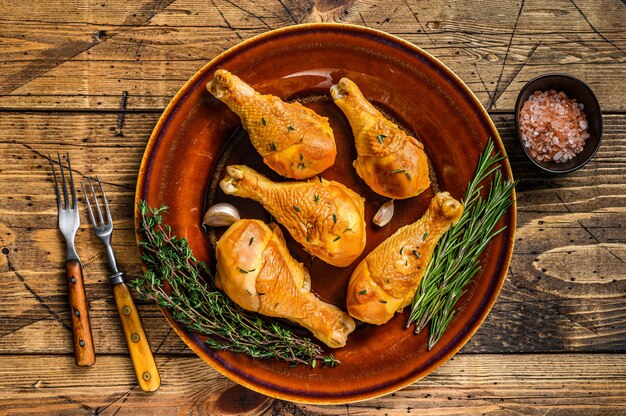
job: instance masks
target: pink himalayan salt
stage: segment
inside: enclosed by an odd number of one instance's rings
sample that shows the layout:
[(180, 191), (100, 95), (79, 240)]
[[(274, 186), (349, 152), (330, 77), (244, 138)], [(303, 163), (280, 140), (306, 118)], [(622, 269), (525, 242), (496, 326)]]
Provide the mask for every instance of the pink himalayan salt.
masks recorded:
[(576, 99), (568, 99), (565, 93), (550, 90), (545, 92), (535, 91), (523, 105), (519, 115), (522, 140), (532, 157), (540, 161), (566, 162), (582, 151), (585, 144), (586, 139), (590, 137), (587, 131), (588, 127), (586, 116), (583, 111), (584, 105), (577, 103)]

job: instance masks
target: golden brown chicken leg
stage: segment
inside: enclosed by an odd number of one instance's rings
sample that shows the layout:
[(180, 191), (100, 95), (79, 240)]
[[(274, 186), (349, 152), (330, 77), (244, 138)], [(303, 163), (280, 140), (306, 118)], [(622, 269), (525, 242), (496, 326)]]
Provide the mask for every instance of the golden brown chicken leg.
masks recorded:
[(239, 220), (230, 226), (218, 242), (216, 247), (217, 269), (215, 280), (216, 286), (224, 291), (235, 302), (242, 308), (268, 316), (286, 318), (299, 324), (311, 331), (314, 336), (332, 348), (344, 347), (347, 337), (355, 328), (355, 322), (349, 315), (333, 305), (323, 302), (310, 292), (310, 277), (307, 269), (290, 256), (280, 228), (274, 224), (269, 226), (258, 220)]
[(335, 102), (341, 109), (347, 117), (352, 129), (358, 158), (354, 161), (354, 166), (358, 174), (374, 192), (387, 197), (397, 199), (403, 199), (415, 196), (428, 188), (430, 184), (427, 158), (421, 143), (401, 130), (398, 126), (388, 120), (370, 103), (366, 100), (355, 83), (346, 78), (342, 78), (339, 83), (331, 87), (330, 92)]
[(333, 133), (327, 118), (319, 115), (299, 103), (286, 103), (276, 96), (260, 94), (239, 78), (228, 71), (220, 69), (215, 73), (214, 78), (206, 85), (209, 92), (224, 103), (238, 115), (254, 146), (268, 166), (278, 173), (289, 178), (300, 179), (308, 178), (320, 173), (335, 163), (336, 147)]
[(334, 266), (346, 266), (353, 262), (362, 252), (365, 246), (366, 238), (364, 215), (364, 200), (356, 193), (338, 182), (323, 180), (321, 177), (307, 182), (274, 182), (250, 168), (242, 165), (227, 166), (227, 173), (220, 183), (222, 190), (227, 194), (253, 199), (261, 203), (264, 207), (309, 253)]
[(402, 227), (367, 255), (356, 268), (350, 278), (347, 295), (348, 312), (355, 318), (368, 323), (380, 325), (390, 320), (395, 313), (411, 303), (438, 241), (449, 228), (460, 219), (463, 209), (462, 205), (446, 192), (435, 194), (425, 215), (413, 224)]

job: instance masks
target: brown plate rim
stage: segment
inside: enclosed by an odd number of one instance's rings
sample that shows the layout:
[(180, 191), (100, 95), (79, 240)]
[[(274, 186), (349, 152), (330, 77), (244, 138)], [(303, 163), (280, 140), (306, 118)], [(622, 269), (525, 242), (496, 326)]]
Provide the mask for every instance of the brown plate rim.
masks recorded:
[[(400, 47), (410, 54), (424, 58), (451, 80), (456, 88), (461, 91), (471, 105), (481, 114), (487, 131), (489, 131), (498, 151), (506, 157), (506, 151), (499, 134), (489, 115), (472, 91), (454, 72), (432, 55), (411, 43), (389, 33), (357, 25), (338, 23), (310, 23), (289, 26), (269, 31), (246, 40), (221, 53), (206, 64), (195, 73), (174, 96), (161, 115), (147, 143), (138, 174), (135, 201), (135, 230), (138, 230), (140, 215), (138, 204), (143, 199), (146, 180), (150, 172), (151, 155), (157, 146), (161, 134), (168, 121), (189, 90), (204, 73), (225, 58), (240, 51), (250, 45), (287, 33), (296, 34), (301, 31), (336, 31), (357, 35), (361, 34), (384, 41), (392, 47)], [(173, 320), (166, 309), (160, 308), (168, 322), (179, 336), (196, 354), (220, 373), (241, 385), (265, 395), (284, 400), (312, 404), (339, 404), (357, 402), (382, 396), (398, 390), (422, 378), (436, 370), (458, 352), (469, 340), (483, 323), (498, 297), (504, 283), (514, 248), (517, 214), (516, 192), (512, 193), (512, 205), (509, 211), (510, 219), (509, 238), (500, 273), (489, 298), (485, 302), (474, 321), (430, 367), (409, 377), (365, 391), (355, 391), (335, 396), (307, 395), (297, 391), (289, 392), (276, 390), (257, 380), (249, 380), (228, 368), (221, 361), (207, 354), (198, 347), (188, 332), (177, 322)], [(501, 163), (507, 177), (514, 179), (508, 159), (504, 159)], [(141, 238), (136, 231), (136, 239), (138, 244)]]

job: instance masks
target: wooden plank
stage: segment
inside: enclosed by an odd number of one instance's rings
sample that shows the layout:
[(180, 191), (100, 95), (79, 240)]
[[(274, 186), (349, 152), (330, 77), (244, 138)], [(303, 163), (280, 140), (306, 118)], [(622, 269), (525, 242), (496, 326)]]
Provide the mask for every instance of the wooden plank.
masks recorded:
[(599, 410), (602, 415), (624, 414), (626, 410), (626, 356), (613, 354), (513, 355), (475, 355), (459, 354), (433, 374), (391, 395), (354, 404), (325, 406), (297, 404), (267, 398), (233, 384), (197, 358), (156, 356), (163, 382), (161, 389), (152, 394), (143, 393), (137, 388), (129, 358), (117, 356), (99, 356), (96, 366), (86, 369), (76, 368), (70, 356), (37, 355), (19, 356), (0, 356), (0, 411), (8, 416), (35, 413), (74, 415), (96, 414), (107, 415), (133, 415), (150, 408), (150, 415), (207, 414), (274, 414), (307, 416), (311, 415), (368, 414), (404, 415), (427, 410), (429, 415), (553, 415), (596, 415)]
[(369, 26), (397, 35), (423, 48), (440, 59), (464, 80), (487, 108), (510, 111), (522, 84), (534, 76), (550, 72), (565, 72), (582, 78), (594, 88), (605, 111), (625, 111), (626, 105), (613, 88), (624, 83), (626, 75), (626, 8), (616, 0), (559, 0), (548, 7), (541, 1), (527, 1), (504, 7), (496, 0), (484, 0), (478, 4), (460, 0), (427, 6), (420, 2), (347, 2), (311, 7), (299, 2), (269, 1), (260, 6), (251, 1), (234, 3), (226, 0), (216, 0), (209, 4), (199, 0), (157, 2), (153, 1), (125, 2), (118, 0), (99, 7), (84, 7), (81, 2), (51, 2), (33, 15), (17, 8), (8, 8), (1, 21), (9, 23), (0, 26), (0, 38), (5, 46), (0, 52), (4, 64), (0, 68), (0, 108), (15, 109), (117, 109), (122, 90), (130, 93), (129, 108), (139, 110), (158, 110), (164, 107), (187, 79), (213, 57), (243, 40), (266, 31), (299, 22), (335, 21)]
[[(499, 300), (485, 323), (463, 350), (467, 352), (501, 352), (626, 351), (626, 269), (623, 264), (626, 257), (626, 188), (622, 177), (626, 165), (626, 115), (605, 116), (605, 136), (603, 146), (590, 164), (573, 174), (550, 178), (538, 176), (523, 158), (515, 138), (511, 114), (494, 114), (494, 119), (509, 153), (516, 178), (520, 180), (518, 196), (519, 210), (517, 241), (508, 279)], [(62, 264), (64, 246), (56, 227), (54, 195), (46, 155), (58, 149), (70, 150), (76, 175), (81, 176), (99, 174), (106, 186), (116, 227), (113, 241), (122, 269), (132, 275), (140, 272), (132, 222), (135, 181), (144, 146), (158, 115), (153, 113), (128, 113), (123, 138), (115, 135), (116, 114), (112, 113), (59, 112), (55, 113), (22, 113), (0, 112), (0, 196), (4, 199), (0, 211), (0, 247), (9, 249), (8, 255), (0, 255), (0, 301), (5, 307), (0, 313), (0, 355), (27, 350), (39, 354), (50, 352), (70, 354), (71, 350), (67, 329), (69, 322)], [(88, 227), (83, 214), (83, 224), (77, 235), (77, 245), (84, 264), (95, 342), (98, 353), (126, 353), (107, 278), (106, 262), (99, 242)], [(161, 352), (191, 354), (179, 338), (171, 333), (159, 310), (151, 303), (140, 303), (139, 308), (154, 350), (161, 344)]]

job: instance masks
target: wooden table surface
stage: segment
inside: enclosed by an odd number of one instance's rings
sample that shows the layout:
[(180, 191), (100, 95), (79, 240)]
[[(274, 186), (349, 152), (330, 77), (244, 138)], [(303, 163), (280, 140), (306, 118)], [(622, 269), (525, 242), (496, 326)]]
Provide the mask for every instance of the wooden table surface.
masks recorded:
[[(68, 0), (25, 2), (0, 1), (0, 413), (152, 415), (240, 413), (277, 415), (342, 414), (418, 414), (588, 415), (626, 414), (626, 40), (626, 4), (618, 0), (465, 0), (403, 1), (181, 0)], [(383, 30), (416, 44), (440, 59), (463, 79), (489, 111), (507, 147), (518, 186), (518, 228), (514, 255), (503, 291), (485, 323), (459, 354), (430, 376), (389, 396), (350, 405), (322, 406), (301, 405), (266, 398), (234, 385), (195, 356), (170, 328), (154, 304), (142, 302), (138, 305), (162, 375), (162, 389), (151, 395), (138, 390), (114, 304), (102, 249), (87, 224), (85, 212), (76, 240), (84, 265), (98, 363), (90, 368), (74, 368), (64, 268), (64, 245), (56, 226), (55, 201), (47, 154), (70, 151), (77, 176), (99, 175), (108, 191), (117, 228), (113, 242), (123, 269), (132, 274), (140, 271), (132, 221), (134, 191), (138, 168), (150, 133), (165, 106), (186, 80), (214, 56), (247, 38), (290, 24), (325, 21), (346, 22)], [(604, 113), (604, 143), (590, 164), (575, 173), (551, 178), (540, 177), (523, 157), (514, 132), (513, 105), (521, 86), (536, 75), (559, 71), (580, 77), (596, 91)], [(121, 94), (128, 91), (128, 109), (121, 132), (116, 132)]]

